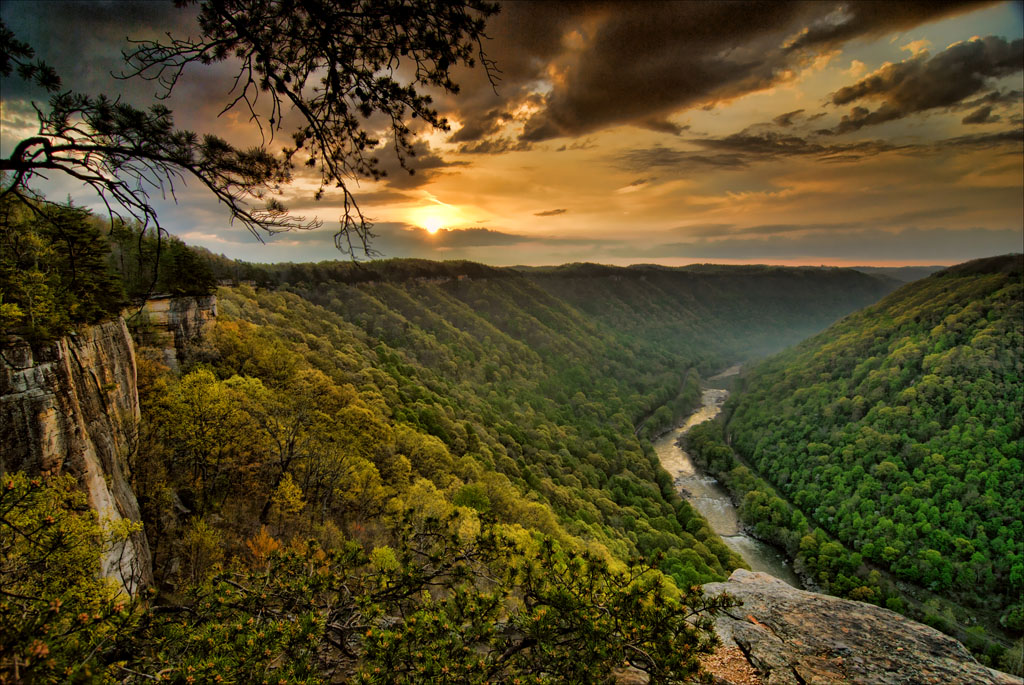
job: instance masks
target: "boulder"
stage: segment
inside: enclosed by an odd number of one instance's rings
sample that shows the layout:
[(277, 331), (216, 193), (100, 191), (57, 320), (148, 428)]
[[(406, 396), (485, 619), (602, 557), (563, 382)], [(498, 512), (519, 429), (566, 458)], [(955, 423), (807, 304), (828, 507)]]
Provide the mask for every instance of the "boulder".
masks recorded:
[(854, 683), (878, 685), (971, 683), (1001, 685), (1021, 684), (1021, 680), (979, 664), (960, 642), (932, 628), (877, 606), (796, 589), (770, 575), (737, 569), (726, 582), (706, 584), (703, 589), (709, 594), (729, 593), (743, 603), (717, 618), (716, 628), (724, 643), (737, 645), (768, 685)]

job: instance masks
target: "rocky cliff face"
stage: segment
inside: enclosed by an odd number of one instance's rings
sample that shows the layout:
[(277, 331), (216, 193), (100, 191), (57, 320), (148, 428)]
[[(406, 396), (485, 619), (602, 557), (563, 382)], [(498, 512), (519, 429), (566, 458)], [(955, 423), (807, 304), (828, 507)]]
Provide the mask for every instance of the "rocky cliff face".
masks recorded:
[(160, 349), (163, 363), (172, 369), (177, 369), (179, 361), (190, 346), (196, 344), (201, 338), (204, 327), (217, 316), (217, 300), (215, 295), (201, 297), (155, 297), (147, 300), (141, 311), (125, 312), (132, 325), (138, 324), (137, 335), (142, 345)]
[[(134, 347), (124, 319), (82, 328), (77, 333), (33, 351), (28, 344), (16, 341), (3, 349), (0, 365), (0, 469), (21, 470), (34, 474), (74, 474), (86, 491), (91, 505), (104, 521), (141, 520), (139, 507), (128, 480), (127, 464), (136, 442), (139, 414)], [(115, 545), (102, 559), (102, 574), (115, 579), (130, 593), (151, 582), (150, 552), (144, 535), (140, 532)]]
[[(712, 594), (727, 592), (744, 603), (718, 618), (716, 626), (725, 645), (736, 645), (768, 684), (843, 683), (847, 682), (880, 685), (935, 683), (1019, 684), (1022, 680), (980, 665), (962, 644), (936, 630), (874, 605), (798, 590), (769, 575), (740, 569), (734, 572), (728, 582), (704, 585), (705, 592)], [(718, 682), (732, 682), (721, 677)]]

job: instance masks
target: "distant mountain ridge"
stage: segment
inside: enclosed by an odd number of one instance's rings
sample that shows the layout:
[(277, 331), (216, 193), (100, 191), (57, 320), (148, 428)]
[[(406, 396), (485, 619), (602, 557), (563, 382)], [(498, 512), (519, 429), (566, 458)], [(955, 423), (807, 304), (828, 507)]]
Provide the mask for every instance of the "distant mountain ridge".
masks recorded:
[(913, 266), (891, 267), (861, 266), (849, 267), (855, 270), (871, 275), (887, 277), (894, 279), (902, 283), (907, 283), (927, 277), (948, 267), (940, 265), (934, 265), (930, 266)]

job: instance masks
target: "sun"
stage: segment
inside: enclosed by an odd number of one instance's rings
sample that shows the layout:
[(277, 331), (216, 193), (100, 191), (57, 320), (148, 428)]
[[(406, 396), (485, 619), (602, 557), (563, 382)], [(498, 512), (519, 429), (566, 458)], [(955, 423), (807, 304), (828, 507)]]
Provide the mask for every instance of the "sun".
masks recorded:
[(442, 229), (446, 229), (458, 224), (462, 221), (462, 214), (457, 207), (441, 203), (426, 205), (411, 210), (408, 215), (408, 221), (433, 235)]
[(442, 217), (435, 215), (425, 217), (422, 221), (423, 227), (429, 234), (434, 234), (443, 227), (444, 223)]

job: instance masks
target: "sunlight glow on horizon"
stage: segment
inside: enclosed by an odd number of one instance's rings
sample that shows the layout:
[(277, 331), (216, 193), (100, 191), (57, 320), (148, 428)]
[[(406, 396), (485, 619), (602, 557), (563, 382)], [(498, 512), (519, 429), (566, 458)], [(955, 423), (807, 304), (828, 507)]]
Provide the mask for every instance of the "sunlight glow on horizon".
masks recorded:
[(441, 228), (450, 229), (460, 224), (466, 223), (459, 208), (439, 201), (435, 199), (431, 205), (417, 207), (409, 211), (406, 218), (406, 222), (423, 229), (432, 235), (436, 234)]

